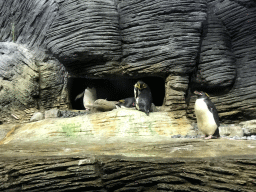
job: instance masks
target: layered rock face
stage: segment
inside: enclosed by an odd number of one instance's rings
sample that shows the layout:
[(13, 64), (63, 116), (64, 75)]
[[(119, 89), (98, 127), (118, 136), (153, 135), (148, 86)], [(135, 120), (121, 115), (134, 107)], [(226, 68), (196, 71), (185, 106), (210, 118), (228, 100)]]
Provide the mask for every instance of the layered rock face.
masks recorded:
[(157, 76), (165, 79), (165, 93), (162, 110), (173, 111), (177, 118), (186, 115), (193, 118), (194, 97), (190, 94), (196, 89), (205, 91), (210, 95), (218, 110), (223, 121), (248, 119), (256, 117), (255, 109), (256, 105), (254, 86), (256, 53), (255, 33), (256, 29), (256, 3), (252, 0), (243, 1), (237, 0), (210, 0), (206, 1), (198, 0), (184, 0), (178, 1), (160, 0), (131, 0), (127, 1), (109, 0), (93, 0), (89, 1), (61, 0), (55, 1), (51, 0), (19, 1), (11, 0), (0, 2), (1, 15), (0, 46), (1, 50), (0, 61), (0, 114), (2, 122), (28, 120), (32, 112), (53, 108), (71, 108), (70, 93), (68, 82), (70, 78), (125, 78), (132, 79), (144, 77)]

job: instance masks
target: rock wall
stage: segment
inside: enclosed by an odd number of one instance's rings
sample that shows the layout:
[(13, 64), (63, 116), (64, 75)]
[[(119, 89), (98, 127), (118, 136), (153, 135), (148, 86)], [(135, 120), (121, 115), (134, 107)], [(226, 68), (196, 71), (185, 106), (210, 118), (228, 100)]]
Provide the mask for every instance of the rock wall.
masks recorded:
[(89, 157), (83, 157), (50, 158), (30, 159), (23, 159), (1, 160), (1, 176), (0, 180), (3, 184), (0, 187), (1, 191), (27, 191), (31, 192), (36, 191), (73, 191), (82, 190), (98, 192), (106, 192), (111, 191), (120, 192), (135, 191), (133, 192), (148, 191), (183, 191), (194, 192), (228, 191), (247, 192), (255, 190), (255, 178), (254, 174), (255, 168), (255, 159), (242, 159), (214, 160), (205, 159), (193, 160), (176, 160), (172, 159), (160, 160), (153, 162), (154, 158), (146, 160), (120, 159), (111, 158)]
[[(179, 117), (186, 115), (193, 118), (193, 109), (194, 99), (191, 93), (196, 89), (208, 92), (219, 111), (222, 121), (249, 119), (256, 117), (255, 109), (256, 105), (255, 78), (256, 43), (255, 38), (256, 24), (256, 3), (252, 0), (241, 1), (237, 0), (210, 0), (206, 1), (194, 0), (171, 1), (167, 0), (133, 0), (129, 1), (107, 0), (78, 1), (72, 0), (45, 1), (37, 0), (33, 1), (29, 0), (21, 1), (12, 0), (0, 2), (1, 17), (0, 22), (1, 26), (0, 35), (1, 53), (0, 57), (1, 65), (0, 73), (1, 83), (0, 93), (3, 97), (0, 102), (0, 106), (6, 110), (0, 112), (3, 121), (8, 121), (7, 117), (18, 120), (12, 117), (11, 104), (19, 111), (30, 110), (41, 110), (54, 107), (65, 108), (70, 107), (69, 94), (67, 88), (68, 76), (89, 78), (116, 77), (138, 78), (144, 76), (160, 76), (166, 79), (166, 95), (163, 107), (167, 111), (176, 111), (175, 114)], [(9, 78), (6, 74), (11, 72), (18, 79), (22, 79), (22, 74), (18, 72), (20, 66), (27, 77), (31, 76), (30, 84), (25, 81), (22, 86), (28, 90), (27, 96), (22, 91), (18, 90), (19, 103), (5, 91), (7, 87), (13, 94), (17, 88), (8, 88), (7, 84), (17, 85), (14, 79)], [(25, 50), (30, 56), (18, 55), (13, 56), (14, 47)], [(30, 65), (35, 67), (30, 72), (25, 72), (25, 68)], [(12, 68), (8, 72), (8, 67)]]

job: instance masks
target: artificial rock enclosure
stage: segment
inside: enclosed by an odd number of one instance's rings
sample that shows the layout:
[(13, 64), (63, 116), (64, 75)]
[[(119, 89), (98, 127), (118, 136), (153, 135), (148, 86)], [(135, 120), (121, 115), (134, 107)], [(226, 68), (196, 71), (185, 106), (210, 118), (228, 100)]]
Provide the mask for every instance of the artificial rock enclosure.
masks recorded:
[[(250, 0), (22, 0), (0, 0), (0, 7), (0, 163), (0, 191), (169, 191), (255, 191), (256, 143), (252, 140), (234, 140), (222, 139), (206, 141), (200, 139), (170, 138), (174, 135), (188, 135), (193, 130), (195, 97), (191, 93), (195, 90), (203, 90), (209, 94), (217, 109), (223, 126), (234, 124), (233, 129), (238, 128), (237, 122), (246, 129), (251, 124), (251, 135), (256, 132), (254, 125), (244, 121), (256, 119), (256, 0)], [(140, 79), (144, 81), (151, 87), (154, 103), (160, 110), (147, 116), (143, 113), (135, 110), (123, 109), (91, 114), (84, 112), (82, 104), (74, 101), (75, 97), (87, 87), (96, 87), (99, 98), (114, 101), (133, 96), (133, 84)], [(56, 109), (68, 112), (80, 113), (78, 117), (66, 118), (54, 118), (28, 123), (34, 112), (44, 112), (51, 109)]]

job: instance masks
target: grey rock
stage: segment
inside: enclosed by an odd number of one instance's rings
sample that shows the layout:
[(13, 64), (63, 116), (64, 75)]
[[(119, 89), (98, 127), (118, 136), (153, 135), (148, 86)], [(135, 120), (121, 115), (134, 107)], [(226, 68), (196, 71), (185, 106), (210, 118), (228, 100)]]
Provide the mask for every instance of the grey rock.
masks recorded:
[(45, 119), (50, 118), (56, 118), (60, 117), (60, 110), (58, 109), (51, 109), (47, 111), (45, 111)]
[(190, 130), (188, 133), (188, 135), (193, 136), (197, 136), (197, 131), (193, 130)]
[(242, 126), (229, 125), (227, 126), (221, 126), (219, 127), (219, 131), (221, 136), (228, 136), (232, 137), (236, 136), (239, 137), (243, 137), (244, 135), (244, 133), (241, 127)]
[(36, 112), (36, 114), (35, 112), (31, 118), (30, 117), (30, 122), (32, 122), (42, 120), (44, 119), (44, 114), (40, 112)]
[[(230, 121), (229, 117), (237, 117), (237, 122), (246, 117), (256, 118), (256, 101), (251, 98), (256, 98), (256, 90), (251, 88), (256, 85), (256, 72), (255, 67), (256, 53), (255, 38), (256, 26), (253, 19), (256, 17), (255, 4), (254, 0), (219, 1), (185, 0), (181, 2), (165, 0), (157, 1), (149, 0), (145, 1), (131, 0), (127, 1), (111, 0), (92, 0), (88, 1), (62, 0), (57, 1), (51, 0), (42, 2), (38, 0), (31, 1), (27, 0), (20, 1), (10, 0), (0, 2), (0, 10), (3, 14), (0, 21), (1, 28), (0, 35), (1, 39), (0, 48), (0, 89), (1, 93), (0, 102), (0, 118), (4, 123), (12, 113), (11, 109), (21, 110), (41, 107), (45, 109), (56, 107), (68, 108), (71, 102), (68, 96), (68, 74), (75, 78), (86, 77), (100, 78), (124, 76), (134, 78), (141, 76), (160, 76), (165, 78), (165, 100), (162, 106), (168, 111), (172, 111), (175, 117), (178, 118), (186, 115), (193, 119), (193, 102), (185, 102), (186, 89), (208, 89), (213, 95), (217, 89), (218, 94), (214, 96), (209, 93), (223, 121)], [(255, 128), (244, 128), (245, 135), (256, 134)], [(233, 135), (226, 130), (225, 134)]]
[(252, 120), (248, 121), (245, 121), (238, 124), (242, 127), (244, 134), (245, 135), (247, 136), (252, 135), (256, 135), (256, 120)]
[(73, 117), (83, 115), (89, 114), (92, 113), (86, 110), (70, 111), (72, 110), (61, 110), (60, 113), (60, 117), (65, 118)]
[(202, 138), (203, 135), (197, 135), (196, 138)]
[(179, 138), (183, 137), (179, 134), (177, 135), (173, 135), (172, 138)]
[(253, 140), (253, 138), (249, 136), (248, 135), (247, 140)]
[(157, 112), (158, 111), (154, 103), (151, 104), (150, 112)]
[(242, 137), (234, 136), (233, 139), (238, 140), (242, 139), (240, 138)]

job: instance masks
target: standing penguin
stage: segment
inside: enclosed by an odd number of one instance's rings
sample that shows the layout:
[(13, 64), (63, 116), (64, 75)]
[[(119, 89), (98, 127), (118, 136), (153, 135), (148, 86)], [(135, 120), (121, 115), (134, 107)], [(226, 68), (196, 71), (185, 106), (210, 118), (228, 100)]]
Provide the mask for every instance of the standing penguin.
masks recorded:
[(200, 131), (207, 136), (209, 136), (204, 139), (209, 139), (213, 138), (220, 137), (218, 128), (220, 125), (219, 118), (217, 110), (214, 105), (209, 98), (204, 92), (200, 92), (196, 91), (193, 93), (197, 95), (197, 99), (195, 103), (195, 112), (197, 120), (197, 124)]
[(86, 91), (84, 91), (78, 95), (77, 96), (75, 99), (75, 101), (83, 96), (84, 96), (83, 99), (83, 104), (86, 110), (90, 110), (92, 107), (92, 106), (97, 98), (96, 91), (96, 89), (94, 87), (90, 88), (88, 87), (84, 90)]
[(144, 112), (148, 115), (149, 115), (150, 110), (152, 101), (152, 97), (150, 88), (149, 87), (147, 84), (141, 81), (138, 81), (134, 86), (134, 95), (136, 103), (135, 105), (137, 109)]

